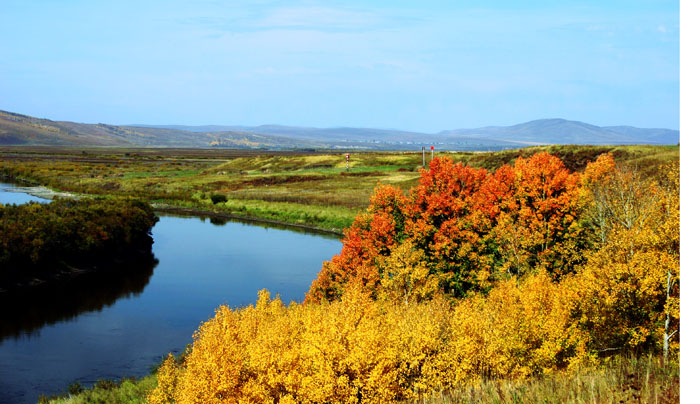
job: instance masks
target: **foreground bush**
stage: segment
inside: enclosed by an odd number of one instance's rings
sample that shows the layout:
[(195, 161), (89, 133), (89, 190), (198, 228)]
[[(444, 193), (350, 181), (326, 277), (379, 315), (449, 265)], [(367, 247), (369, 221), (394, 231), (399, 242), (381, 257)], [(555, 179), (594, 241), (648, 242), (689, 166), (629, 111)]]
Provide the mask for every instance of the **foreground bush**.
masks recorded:
[(224, 306), (196, 332), (193, 347), (181, 367), (169, 358), (158, 371), (158, 387), (150, 396), (150, 403), (306, 402), (377, 403), (408, 399), (489, 377), (506, 377), (518, 379), (572, 365), (578, 366), (590, 359), (585, 351), (585, 338), (575, 327), (569, 317), (570, 308), (559, 295), (560, 289), (543, 274), (530, 278), (519, 286), (513, 281), (497, 286), (489, 297), (449, 303), (441, 294), (426, 302), (395, 303), (389, 300), (374, 300), (359, 287), (350, 287), (341, 299), (328, 303), (285, 306), (279, 299), (270, 300), (268, 292), (262, 291), (255, 306), (234, 310)]

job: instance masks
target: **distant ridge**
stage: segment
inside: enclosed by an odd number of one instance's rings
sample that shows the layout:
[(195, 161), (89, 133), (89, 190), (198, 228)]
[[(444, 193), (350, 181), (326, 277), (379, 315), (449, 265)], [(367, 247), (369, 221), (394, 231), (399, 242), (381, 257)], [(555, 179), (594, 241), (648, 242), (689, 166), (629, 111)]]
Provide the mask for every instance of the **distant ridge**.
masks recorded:
[(336, 128), (320, 128), (277, 125), (243, 126), (210, 125), (200, 126), (170, 125), (127, 125), (89, 124), (43, 119), (6, 111), (0, 111), (0, 145), (93, 146), (150, 147), (176, 147), (191, 148), (224, 147), (251, 149), (302, 149), (413, 150), (432, 145), (441, 150), (496, 150), (522, 147), (530, 145), (563, 144), (617, 145), (626, 144), (677, 144), (680, 140), (680, 131), (667, 129), (646, 129), (627, 126), (600, 127), (582, 122), (559, 119), (541, 119), (511, 126), (494, 126), (472, 129), (459, 129), (443, 131), (435, 134), (385, 129), (340, 127)]
[(511, 126), (495, 126), (473, 129), (459, 129), (440, 132), (439, 135), (450, 136), (463, 136), (475, 138), (486, 138), (506, 141), (529, 142), (540, 144), (590, 144), (594, 145), (613, 144), (677, 144), (680, 140), (680, 134), (679, 130), (661, 129), (645, 129), (628, 126), (619, 126), (601, 127), (581, 122), (562, 119), (541, 119)]

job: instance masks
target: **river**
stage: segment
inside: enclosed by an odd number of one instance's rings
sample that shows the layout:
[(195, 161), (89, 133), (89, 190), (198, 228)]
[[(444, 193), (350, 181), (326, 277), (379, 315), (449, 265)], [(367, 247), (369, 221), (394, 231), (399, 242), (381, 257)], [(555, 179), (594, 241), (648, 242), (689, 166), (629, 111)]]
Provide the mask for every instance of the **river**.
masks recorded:
[[(77, 382), (89, 387), (98, 379), (115, 379), (144, 376), (167, 352), (180, 352), (192, 339), (192, 335), (200, 324), (212, 316), (219, 305), (244, 306), (255, 302), (258, 290), (265, 288), (285, 301), (300, 301), (324, 262), (340, 251), (341, 243), (336, 237), (236, 222), (212, 222), (208, 219), (162, 216), (153, 229), (153, 252), (158, 262), (144, 268), (131, 268), (126, 275), (77, 278), (64, 284), (0, 298), (0, 403), (36, 403), (39, 396), (64, 392), (70, 383)], [(42, 200), (16, 191), (12, 185), (0, 183), (0, 204), (22, 203)]]

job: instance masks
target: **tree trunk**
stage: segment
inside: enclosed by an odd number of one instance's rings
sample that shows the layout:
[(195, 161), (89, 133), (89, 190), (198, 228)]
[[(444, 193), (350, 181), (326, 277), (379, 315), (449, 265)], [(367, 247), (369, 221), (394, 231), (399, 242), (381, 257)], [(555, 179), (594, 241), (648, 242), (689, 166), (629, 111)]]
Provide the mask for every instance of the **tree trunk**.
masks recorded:
[[(670, 311), (667, 309), (666, 313), (664, 329), (663, 352), (663, 359), (665, 365), (668, 359), (669, 341), (673, 334), (669, 335), (670, 321)], [(666, 298), (667, 304), (670, 298), (671, 282), (671, 273), (670, 269), (667, 273)]]

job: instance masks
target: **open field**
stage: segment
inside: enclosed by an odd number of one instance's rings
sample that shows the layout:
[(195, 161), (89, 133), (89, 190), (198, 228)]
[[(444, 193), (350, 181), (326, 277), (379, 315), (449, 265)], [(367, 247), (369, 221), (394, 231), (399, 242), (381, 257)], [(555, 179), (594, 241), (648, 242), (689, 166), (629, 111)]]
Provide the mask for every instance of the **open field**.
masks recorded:
[[(59, 191), (96, 195), (131, 196), (151, 201), (158, 209), (194, 213), (207, 213), (303, 226), (339, 233), (352, 222), (356, 214), (367, 206), (372, 192), (378, 183), (395, 185), (405, 190), (417, 183), (422, 160), (421, 152), (375, 152), (351, 153), (349, 169), (346, 168), (345, 153), (300, 151), (258, 151), (227, 149), (159, 149), (15, 147), (1, 147), (0, 152), (0, 174), (12, 179), (45, 185)], [(504, 164), (511, 163), (519, 156), (527, 157), (543, 149), (561, 158), (569, 169), (578, 171), (602, 153), (611, 152), (617, 161), (626, 163), (652, 176), (663, 163), (679, 159), (679, 146), (544, 146), (497, 152), (439, 152), (435, 155), (449, 154), (454, 160), (493, 171)]]

